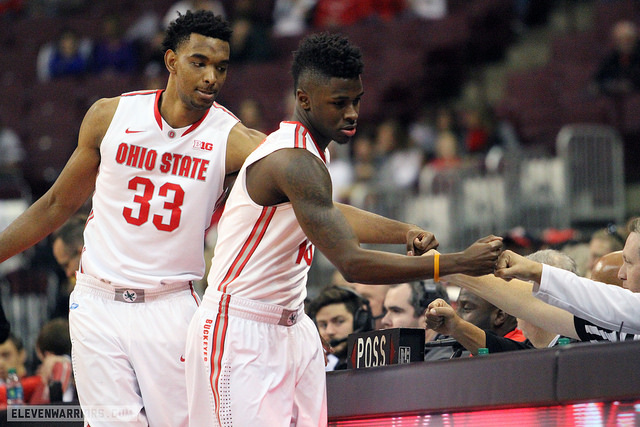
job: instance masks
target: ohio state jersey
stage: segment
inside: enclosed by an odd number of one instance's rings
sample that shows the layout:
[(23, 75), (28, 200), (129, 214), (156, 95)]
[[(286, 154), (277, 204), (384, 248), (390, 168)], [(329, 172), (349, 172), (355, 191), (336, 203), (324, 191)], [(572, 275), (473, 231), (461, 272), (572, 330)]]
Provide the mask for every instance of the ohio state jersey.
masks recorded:
[(246, 170), (248, 166), (277, 150), (288, 148), (306, 149), (327, 164), (329, 160), (328, 150), (321, 151), (308, 131), (299, 122), (282, 122), (279, 129), (267, 137), (263, 143), (248, 157), (240, 171), (219, 222), (216, 248), (208, 278), (208, 289), (216, 289), (225, 293), (294, 309), (301, 306), (306, 296), (307, 273), (312, 262), (314, 247), (298, 224), (291, 202), (270, 206), (261, 206), (255, 203), (248, 194), (246, 184)]
[(197, 123), (176, 130), (166, 123), (160, 114), (158, 105), (162, 90), (125, 93), (121, 96), (114, 116), (100, 146), (101, 161), (90, 213), (84, 233), (85, 247), (82, 255), (80, 271), (104, 281), (141, 288), (154, 288), (162, 285), (201, 279), (206, 268), (203, 253), (205, 231), (209, 227), (216, 204), (223, 194), (227, 140), (230, 130), (239, 120), (216, 102)]

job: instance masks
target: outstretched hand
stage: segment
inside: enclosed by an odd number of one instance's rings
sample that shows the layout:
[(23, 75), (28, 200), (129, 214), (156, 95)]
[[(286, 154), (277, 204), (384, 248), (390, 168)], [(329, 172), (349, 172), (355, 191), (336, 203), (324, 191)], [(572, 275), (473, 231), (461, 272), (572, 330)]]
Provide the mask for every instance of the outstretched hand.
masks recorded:
[(476, 276), (493, 273), (499, 255), (502, 249), (502, 238), (494, 235), (490, 235), (480, 239), (464, 250), (463, 255), (465, 261), (461, 267), (465, 270), (459, 272), (466, 274)]
[(412, 229), (407, 234), (407, 255), (412, 256), (419, 256), (432, 249), (435, 249), (440, 245), (433, 233), (419, 229)]
[(509, 250), (505, 250), (500, 256), (497, 261), (495, 275), (498, 277), (509, 280), (513, 278), (540, 283), (542, 272), (542, 264), (528, 259)]

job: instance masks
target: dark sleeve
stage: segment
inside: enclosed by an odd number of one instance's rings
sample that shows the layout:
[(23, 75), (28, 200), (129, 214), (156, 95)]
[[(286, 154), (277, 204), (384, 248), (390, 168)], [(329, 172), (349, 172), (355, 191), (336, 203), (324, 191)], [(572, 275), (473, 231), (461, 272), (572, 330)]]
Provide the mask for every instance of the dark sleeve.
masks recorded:
[(489, 350), (489, 354), (509, 351), (530, 349), (534, 348), (530, 341), (526, 340), (522, 342), (515, 341), (511, 339), (502, 337), (498, 335), (491, 331), (485, 330), (486, 340), (486, 346)]
[[(604, 341), (608, 341), (615, 342), (620, 340), (620, 335), (615, 331), (597, 326), (587, 320), (574, 316), (574, 327), (581, 341), (589, 342)], [(633, 335), (624, 333), (624, 339), (632, 339)]]

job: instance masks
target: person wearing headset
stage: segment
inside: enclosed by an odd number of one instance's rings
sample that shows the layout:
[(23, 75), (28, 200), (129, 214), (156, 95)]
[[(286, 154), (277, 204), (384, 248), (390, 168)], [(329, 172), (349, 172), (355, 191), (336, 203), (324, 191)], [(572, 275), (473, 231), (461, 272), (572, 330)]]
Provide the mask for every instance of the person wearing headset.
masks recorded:
[(322, 290), (310, 303), (308, 309), (308, 314), (315, 322), (322, 338), (329, 343), (333, 350), (327, 357), (326, 371), (346, 369), (347, 365), (347, 339), (350, 334), (374, 330), (374, 321), (368, 301), (352, 289), (342, 286), (330, 285)]

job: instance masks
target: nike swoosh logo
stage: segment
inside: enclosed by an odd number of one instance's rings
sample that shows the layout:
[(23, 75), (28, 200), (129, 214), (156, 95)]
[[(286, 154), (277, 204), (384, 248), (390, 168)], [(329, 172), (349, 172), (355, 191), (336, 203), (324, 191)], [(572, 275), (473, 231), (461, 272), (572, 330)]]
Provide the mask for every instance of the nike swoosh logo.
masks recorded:
[(125, 131), (125, 133), (129, 134), (136, 133), (140, 133), (145, 131), (143, 130), (130, 130), (128, 127)]
[(183, 355), (181, 355), (180, 360), (180, 362), (185, 362), (185, 359)]

